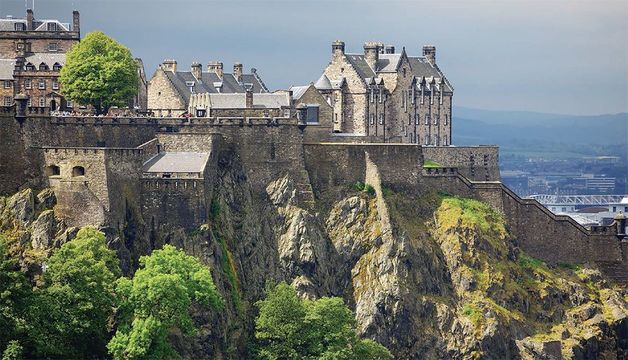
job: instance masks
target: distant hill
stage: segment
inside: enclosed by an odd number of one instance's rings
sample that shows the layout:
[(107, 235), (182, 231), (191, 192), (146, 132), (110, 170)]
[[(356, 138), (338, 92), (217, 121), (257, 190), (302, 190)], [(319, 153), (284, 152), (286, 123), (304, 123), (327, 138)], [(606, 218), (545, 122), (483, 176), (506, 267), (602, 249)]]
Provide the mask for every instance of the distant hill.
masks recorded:
[(496, 144), (506, 148), (516, 148), (542, 145), (546, 147), (550, 145), (564, 145), (571, 148), (575, 145), (608, 145), (621, 144), (625, 146), (628, 142), (628, 113), (610, 114), (594, 116), (586, 116), (566, 115), (519, 111), (493, 111), (458, 107), (454, 107), (453, 135), (455, 144)]

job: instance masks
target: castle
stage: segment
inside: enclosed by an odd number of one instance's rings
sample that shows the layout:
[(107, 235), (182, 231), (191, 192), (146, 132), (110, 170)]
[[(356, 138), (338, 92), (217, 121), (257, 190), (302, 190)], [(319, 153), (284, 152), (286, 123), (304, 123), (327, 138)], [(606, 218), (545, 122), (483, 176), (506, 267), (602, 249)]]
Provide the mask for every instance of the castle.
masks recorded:
[[(374, 184), (380, 197), (383, 187), (397, 191), (442, 191), (487, 202), (506, 216), (509, 229), (522, 248), (531, 255), (552, 263), (567, 262), (573, 263), (594, 262), (608, 266), (610, 275), (625, 275), (628, 264), (628, 244), (625, 233), (625, 219), (619, 219), (612, 226), (584, 228), (569, 217), (554, 215), (534, 200), (521, 199), (500, 182), (497, 146), (452, 146), (451, 113), (453, 88), (436, 64), (435, 46), (423, 46), (423, 56), (412, 56), (376, 42), (364, 43), (364, 54), (347, 54), (343, 42), (335, 40), (332, 44), (332, 59), (317, 82), (270, 93), (255, 70), (246, 75), (241, 64), (236, 64), (231, 74), (224, 73), (222, 63), (212, 61), (205, 72), (197, 62), (186, 72), (178, 71), (176, 61), (169, 60), (160, 65), (147, 87), (148, 109), (154, 116), (134, 117), (53, 116), (48, 102), (42, 107), (30, 100), (41, 95), (26, 93), (20, 73), (31, 71), (20, 65), (14, 67), (11, 99), (0, 106), (0, 193), (11, 193), (24, 186), (52, 187), (57, 197), (56, 213), (72, 226), (101, 226), (122, 233), (128, 230), (131, 218), (152, 230), (167, 228), (196, 229), (208, 220), (216, 182), (221, 181), (221, 170), (236, 163), (242, 169), (243, 177), (232, 180), (246, 182), (256, 197), (267, 198), (266, 186), (285, 176), (295, 183), (297, 204), (305, 209), (315, 209), (322, 193), (331, 187), (363, 181)], [(69, 42), (78, 41), (78, 13), (75, 13), (74, 31), (63, 35)], [(24, 27), (0, 34), (6, 37), (22, 31), (33, 37), (28, 21)], [(18, 41), (12, 45), (23, 55), (25, 44)], [(45, 31), (45, 39), (56, 36)], [(7, 51), (6, 41), (1, 51)]]

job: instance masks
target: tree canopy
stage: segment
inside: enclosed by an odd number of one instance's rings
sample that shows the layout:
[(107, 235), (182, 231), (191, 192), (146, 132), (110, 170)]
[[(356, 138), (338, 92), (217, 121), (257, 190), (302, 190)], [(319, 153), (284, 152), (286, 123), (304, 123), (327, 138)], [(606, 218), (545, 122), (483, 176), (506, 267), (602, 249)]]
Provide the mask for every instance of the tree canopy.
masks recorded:
[(95, 108), (97, 113), (106, 112), (112, 106), (124, 106), (130, 98), (136, 94), (138, 81), (137, 64), (133, 58), (130, 50), (101, 32), (92, 32), (87, 35), (66, 54), (66, 62), (61, 70), (60, 77), (63, 95), (68, 99), (75, 101), (83, 105), (91, 105)]
[(135, 274), (132, 280), (127, 278), (120, 278), (117, 283), (116, 292), (119, 297), (118, 322), (117, 332), (108, 345), (109, 350), (115, 359), (153, 359), (174, 358), (179, 357), (167, 340), (168, 332), (174, 328), (181, 330), (184, 334), (193, 334), (195, 329), (190, 313), (191, 306), (195, 304), (215, 308), (222, 307), (222, 301), (212, 279), (209, 269), (196, 258), (188, 255), (172, 246), (166, 245), (160, 250), (155, 250), (151, 255), (140, 258), (140, 268)]
[(264, 359), (344, 359), (349, 360), (392, 359), (390, 352), (383, 346), (371, 340), (359, 339), (356, 333), (356, 325), (354, 317), (350, 309), (346, 306), (341, 298), (325, 297), (315, 301), (303, 300), (298, 297), (296, 291), (286, 283), (281, 283), (272, 288), (268, 288), (266, 298), (257, 303), (260, 311), (256, 323), (256, 337), (259, 342), (258, 355)]
[(114, 251), (107, 248), (104, 234), (93, 228), (80, 229), (76, 238), (65, 244), (49, 258), (47, 269), (44, 273), (44, 286), (35, 293), (36, 297), (31, 309), (33, 341), (39, 355), (43, 357), (74, 358), (86, 358), (101, 357), (105, 355), (108, 336), (108, 324), (112, 316), (115, 303), (114, 291), (115, 281), (121, 275), (118, 259)]

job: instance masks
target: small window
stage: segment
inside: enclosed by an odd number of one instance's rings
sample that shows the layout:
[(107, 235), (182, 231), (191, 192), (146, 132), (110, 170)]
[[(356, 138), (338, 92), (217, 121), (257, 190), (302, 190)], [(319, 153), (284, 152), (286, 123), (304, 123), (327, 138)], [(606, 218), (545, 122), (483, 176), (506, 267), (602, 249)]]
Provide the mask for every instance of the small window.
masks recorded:
[(617, 212), (617, 207), (615, 206), (613, 206), (613, 208), (612, 212)]
[(15, 23), (14, 26), (15, 31), (25, 31), (26, 29), (26, 24), (22, 23)]
[(60, 167), (56, 165), (50, 165), (46, 167), (45, 172), (46, 176), (59, 176), (60, 174)]
[(27, 101), (27, 107), (32, 107), (32, 99), (29, 97)]
[(49, 43), (48, 46), (48, 51), (53, 52), (59, 51), (58, 50), (58, 44), (56, 43)]
[(35, 66), (31, 63), (27, 63), (25, 66), (25, 70), (28, 71), (35, 71)]
[(448, 145), (448, 139), (447, 135), (444, 135), (443, 140), (443, 145), (446, 146)]
[(25, 89), (32, 89), (32, 83), (31, 79), (25, 79), (24, 81), (24, 85)]
[(39, 100), (39, 107), (43, 107), (47, 106), (45, 104), (45, 99), (44, 97), (40, 97)]
[(48, 22), (47, 25), (47, 30), (50, 31), (58, 31), (58, 24), (54, 22)]
[(62, 67), (59, 63), (55, 63), (53, 66), (53, 70), (56, 71), (60, 71)]
[(375, 123), (375, 115), (376, 114), (372, 113), (370, 115), (370, 125), (374, 125)]
[(57, 90), (59, 89), (59, 84), (58, 80), (54, 79), (53, 81), (52, 79), (52, 89)]
[(38, 89), (42, 90), (46, 88), (46, 83), (45, 79), (40, 79), (38, 83)]
[(566, 207), (562, 207), (561, 210), (562, 212), (566, 212)]
[(85, 175), (85, 171), (84, 167), (80, 166), (74, 166), (72, 170), (72, 176), (75, 177), (79, 176), (83, 176)]
[(66, 104), (66, 107), (69, 108), (73, 108), (73, 104), (72, 101), (68, 100)]
[(14, 99), (10, 96), (4, 96), (4, 106), (12, 106), (13, 100)]
[(430, 120), (430, 116), (426, 114), (425, 117), (425, 125), (429, 125)]
[(449, 115), (447, 114), (445, 114), (444, 124), (445, 126), (448, 125), (449, 121)]
[(440, 117), (436, 116), (435, 115), (434, 120), (433, 124), (435, 125), (438, 125), (438, 118)]
[(425, 145), (429, 145), (429, 135), (425, 135), (424, 142)]
[(48, 71), (49, 69), (48, 65), (42, 62), (39, 66), (39, 71)]
[(320, 107), (311, 105), (307, 107), (306, 119), (307, 123), (319, 123), (319, 108)]
[(384, 114), (380, 113), (379, 116), (379, 124), (382, 125), (384, 124)]
[(415, 125), (419, 125), (420, 123), (420, 116), (419, 114), (415, 114)]
[(5, 80), (4, 83), (4, 88), (7, 89), (11, 88), (12, 86), (12, 81), (8, 80)]

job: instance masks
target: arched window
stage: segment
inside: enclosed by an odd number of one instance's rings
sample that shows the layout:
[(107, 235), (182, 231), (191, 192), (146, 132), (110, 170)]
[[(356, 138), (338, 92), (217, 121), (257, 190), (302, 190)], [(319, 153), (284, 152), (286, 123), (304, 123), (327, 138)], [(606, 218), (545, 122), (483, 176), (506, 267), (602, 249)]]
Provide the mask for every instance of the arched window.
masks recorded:
[(53, 70), (56, 71), (60, 71), (62, 67), (59, 63), (55, 63), (53, 66)]
[(48, 65), (42, 62), (39, 66), (39, 71), (45, 71), (49, 70), (49, 69)]
[(31, 63), (30, 62), (25, 65), (25, 70), (28, 71), (33, 71), (35, 70), (35, 66)]
[(46, 176), (56, 176), (60, 175), (60, 167), (56, 165), (50, 165), (46, 167), (45, 172)]
[(80, 166), (74, 166), (72, 170), (72, 177), (83, 176), (85, 175), (85, 171), (84, 167)]

